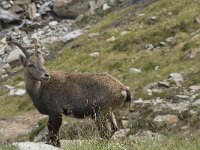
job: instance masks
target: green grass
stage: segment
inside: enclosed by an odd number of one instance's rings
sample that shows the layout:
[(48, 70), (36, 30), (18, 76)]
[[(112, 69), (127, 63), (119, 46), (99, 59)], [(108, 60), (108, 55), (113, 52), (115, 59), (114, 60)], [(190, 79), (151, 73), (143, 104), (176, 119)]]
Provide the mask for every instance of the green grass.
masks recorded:
[(63, 144), (63, 150), (68, 150), (68, 149), (72, 150), (76, 150), (80, 149), (85, 150), (108, 150), (106, 149), (113, 150), (123, 150), (121, 149), (128, 150), (133, 150), (131, 149), (138, 150), (198, 150), (200, 147), (200, 143), (199, 145), (200, 139), (200, 135), (196, 133), (195, 134), (191, 133), (184, 134), (182, 133), (178, 133), (180, 134), (172, 135), (168, 135), (159, 139), (146, 139), (138, 141), (124, 140), (115, 141), (111, 140), (108, 142), (98, 140), (94, 140), (77, 142), (71, 141)]

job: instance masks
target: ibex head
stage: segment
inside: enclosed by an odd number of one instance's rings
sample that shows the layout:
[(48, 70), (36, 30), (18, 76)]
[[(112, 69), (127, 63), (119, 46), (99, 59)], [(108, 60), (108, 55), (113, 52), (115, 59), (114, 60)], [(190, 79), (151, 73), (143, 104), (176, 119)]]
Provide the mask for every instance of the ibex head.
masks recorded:
[(27, 72), (28, 72), (31, 77), (32, 78), (41, 81), (48, 81), (50, 78), (49, 74), (45, 68), (44, 65), (44, 59), (41, 54), (38, 50), (37, 40), (36, 39), (32, 39), (31, 43), (34, 44), (34, 48), (35, 50), (34, 54), (30, 55), (26, 50), (28, 49), (26, 48), (24, 48), (20, 43), (12, 41), (9, 42), (9, 44), (13, 44), (20, 48), (25, 55), (25, 58), (24, 56), (20, 54), (20, 59), (23, 66), (26, 71)]

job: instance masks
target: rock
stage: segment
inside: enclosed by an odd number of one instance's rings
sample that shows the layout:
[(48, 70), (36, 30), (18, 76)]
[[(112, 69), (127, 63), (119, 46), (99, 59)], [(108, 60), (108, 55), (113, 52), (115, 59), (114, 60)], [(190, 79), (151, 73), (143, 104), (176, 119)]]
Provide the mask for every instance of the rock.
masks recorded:
[(155, 69), (156, 71), (160, 70), (160, 66), (156, 66)]
[(16, 4), (12, 6), (12, 8), (13, 12), (18, 13), (20, 13), (24, 11), (24, 9), (20, 6)]
[(119, 34), (122, 36), (123, 36), (129, 33), (128, 31), (123, 31)]
[(113, 36), (105, 41), (109, 42), (114, 42), (116, 40), (115, 36)]
[(152, 83), (150, 83), (145, 86), (144, 88), (145, 90), (150, 89), (152, 89), (158, 86), (158, 83), (156, 82)]
[(147, 141), (157, 139), (158, 140), (162, 140), (160, 139), (164, 138), (164, 136), (158, 133), (150, 131), (140, 131), (138, 132), (134, 135), (129, 135), (128, 140), (134, 142), (132, 141), (136, 142), (140, 142), (146, 140), (144, 141), (149, 140)]
[(166, 81), (165, 82), (159, 81), (158, 84), (158, 86), (169, 88), (170, 87), (170, 83)]
[(154, 49), (154, 45), (152, 44), (148, 44), (145, 46), (147, 50), (153, 50)]
[(151, 20), (155, 21), (157, 17), (155, 16), (150, 17)]
[(176, 82), (180, 82), (184, 81), (183, 78), (183, 76), (181, 74), (177, 73), (171, 73), (169, 76), (169, 80), (172, 80)]
[(105, 3), (104, 5), (103, 3), (103, 9), (104, 11), (110, 9), (110, 6), (109, 5)]
[(92, 33), (88, 35), (91, 39), (92, 38), (100, 35), (98, 34), (100, 33)]
[(26, 91), (25, 89), (12, 89), (9, 94), (11, 96), (21, 96), (25, 95)]
[(6, 41), (6, 37), (4, 37), (0, 42), (0, 55), (3, 55), (5, 52), (7, 44)]
[(189, 100), (190, 98), (190, 96), (184, 95), (176, 95), (175, 98), (176, 99)]
[(16, 87), (9, 85), (3, 85), (3, 88), (9, 91), (14, 89)]
[(11, 8), (11, 4), (7, 1), (3, 1), (2, 0), (1, 5), (4, 9), (8, 9)]
[(15, 14), (10, 11), (4, 10), (0, 8), (0, 21), (4, 21), (2, 22), (7, 23), (18, 21), (20, 20), (18, 15)]
[(9, 53), (9, 54), (6, 60), (7, 63), (11, 63), (17, 60), (19, 60), (19, 56), (20, 54), (24, 56), (25, 56), (24, 53), (19, 49), (17, 48), (15, 49)]
[(100, 53), (98, 52), (93, 52), (95, 53), (91, 53), (90, 56), (93, 57), (99, 57), (100, 55)]
[(167, 44), (164, 42), (160, 42), (161, 47), (162, 46), (165, 46)]
[(26, 8), (26, 12), (27, 12), (30, 19), (34, 18), (34, 17), (37, 12), (37, 11), (35, 3), (31, 3), (27, 5), (29, 7)]
[(118, 140), (122, 138), (125, 138), (126, 137), (130, 130), (131, 129), (126, 128), (128, 129), (120, 129), (119, 131), (115, 132), (113, 136), (111, 137), (115, 140)]
[(173, 37), (168, 37), (165, 41), (168, 43), (173, 43), (177, 40)]
[(36, 12), (33, 16), (32, 20), (35, 21), (40, 21), (42, 18), (41, 14), (37, 13)]
[(38, 11), (38, 13), (44, 15), (51, 11), (52, 11), (51, 8), (53, 5), (53, 1), (48, 1), (50, 2), (46, 2), (42, 5), (40, 7)]
[(56, 21), (53, 21), (49, 22), (50, 27), (54, 28), (57, 24), (58, 26), (58, 22)]
[(71, 32), (64, 36), (63, 41), (64, 43), (65, 41), (65, 43), (70, 41), (80, 36), (81, 34), (82, 36), (83, 31), (79, 29), (75, 30)]
[(159, 124), (164, 124), (162, 123), (169, 125), (177, 124), (179, 121), (178, 116), (176, 115), (159, 115), (155, 117), (153, 121), (154, 122), (158, 123)]
[(200, 99), (197, 99), (196, 101), (192, 103), (192, 106), (200, 106)]
[(140, 17), (141, 17), (145, 15), (144, 13), (140, 13), (142, 14), (136, 14)]
[(124, 128), (128, 128), (129, 126), (129, 121), (127, 120), (122, 120), (123, 129)]
[(54, 147), (54, 146), (42, 143), (27, 142), (18, 142), (11, 144), (16, 147), (20, 150), (61, 150), (60, 148)]
[(188, 87), (192, 90), (190, 91), (193, 92), (200, 91), (200, 86), (196, 85), (195, 85)]
[(130, 70), (130, 72), (135, 74), (143, 72), (140, 70), (142, 69), (133, 68), (128, 69)]
[(95, 14), (95, 10), (97, 7), (96, 2), (94, 1), (89, 1), (89, 6), (90, 8), (88, 12), (88, 15), (92, 15)]
[(58, 16), (62, 17), (71, 18), (75, 18), (85, 13), (90, 9), (89, 5), (88, 0), (78, 0), (80, 1), (74, 0), (56, 0), (53, 5), (53, 10)]

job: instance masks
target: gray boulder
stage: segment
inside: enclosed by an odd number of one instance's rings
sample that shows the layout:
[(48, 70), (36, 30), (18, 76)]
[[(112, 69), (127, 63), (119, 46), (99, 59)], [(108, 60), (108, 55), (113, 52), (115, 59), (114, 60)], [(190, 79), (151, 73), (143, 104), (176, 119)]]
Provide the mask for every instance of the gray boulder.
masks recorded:
[(18, 15), (17, 15), (10, 11), (4, 10), (0, 8), (0, 21), (5, 22), (3, 23), (8, 23), (18, 21), (20, 20)]
[(42, 143), (25, 142), (19, 142), (11, 144), (16, 147), (20, 150), (61, 150), (60, 148), (54, 147), (54, 146)]
[(80, 36), (81, 34), (82, 36), (83, 31), (79, 29), (78, 29), (76, 30), (75, 30), (65, 35), (63, 39), (63, 43), (64, 41), (65, 43), (70, 41)]
[(75, 0), (57, 0), (53, 5), (53, 10), (58, 16), (63, 17), (70, 18), (74, 18), (78, 17), (78, 16), (83, 14), (88, 11), (89, 11), (90, 7), (89, 4), (89, 0), (77, 0), (79, 1)]

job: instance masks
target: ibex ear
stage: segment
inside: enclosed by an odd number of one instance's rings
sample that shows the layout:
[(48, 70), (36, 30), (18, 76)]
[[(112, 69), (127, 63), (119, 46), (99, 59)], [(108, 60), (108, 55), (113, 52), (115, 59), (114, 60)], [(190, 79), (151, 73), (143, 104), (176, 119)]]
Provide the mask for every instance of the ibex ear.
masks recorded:
[(26, 58), (22, 55), (20, 53), (19, 57), (21, 62), (23, 66), (26, 66)]

